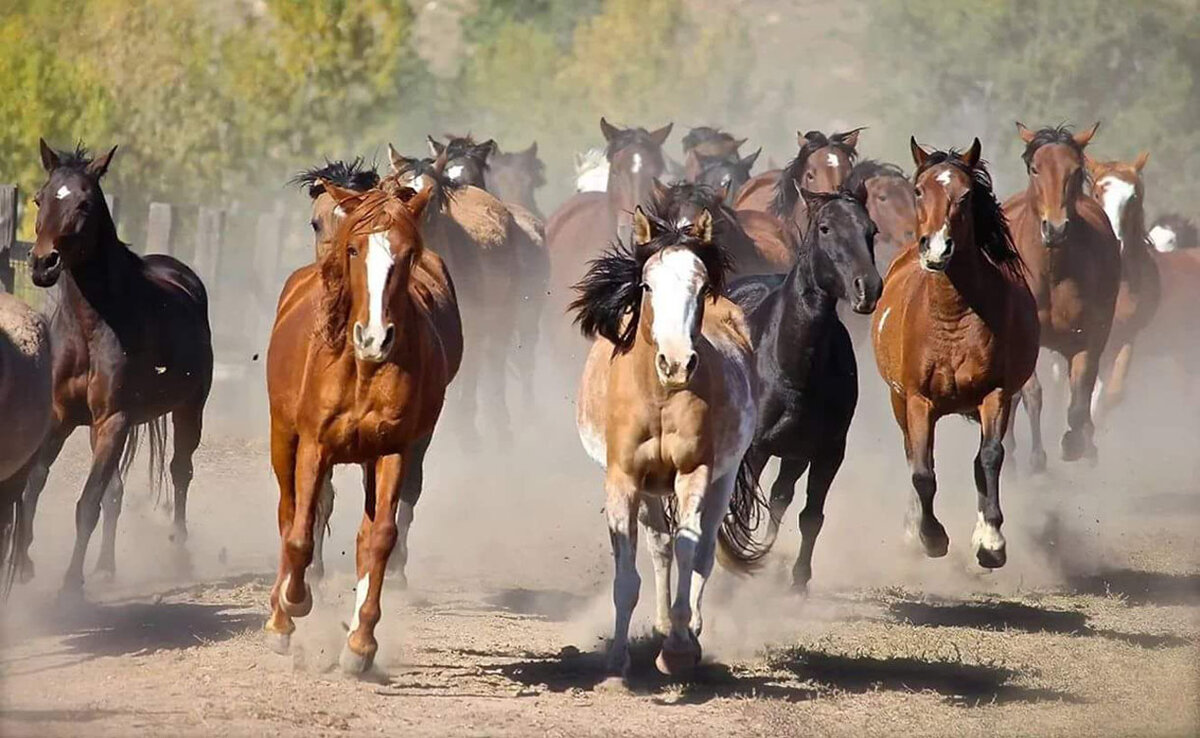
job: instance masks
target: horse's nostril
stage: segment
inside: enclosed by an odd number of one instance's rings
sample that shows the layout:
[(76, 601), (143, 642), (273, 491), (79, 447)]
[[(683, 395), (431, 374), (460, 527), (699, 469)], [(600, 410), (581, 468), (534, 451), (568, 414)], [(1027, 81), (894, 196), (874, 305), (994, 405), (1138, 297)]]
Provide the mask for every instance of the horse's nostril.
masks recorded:
[(389, 324), (386, 329), (384, 336), (380, 344), (381, 349), (386, 350), (392, 345), (395, 335), (395, 328), (394, 324)]
[(928, 236), (922, 236), (919, 240), (919, 244), (921, 248), (925, 248), (928, 246), (929, 238)]
[(44, 258), (43, 263), (44, 268), (49, 269), (53, 269), (59, 265), (61, 258), (57, 251), (52, 251)]
[(695, 370), (698, 364), (698, 356), (694, 351), (689, 357), (686, 364), (686, 373), (690, 376)]
[(669, 363), (663, 353), (659, 353), (656, 360), (659, 371), (664, 375), (669, 375)]
[(865, 282), (862, 277), (856, 277), (853, 281), (853, 285), (857, 296), (861, 297), (865, 295), (866, 291)]
[(950, 238), (946, 238), (945, 242), (947, 249), (952, 249), (954, 245), (954, 240)]

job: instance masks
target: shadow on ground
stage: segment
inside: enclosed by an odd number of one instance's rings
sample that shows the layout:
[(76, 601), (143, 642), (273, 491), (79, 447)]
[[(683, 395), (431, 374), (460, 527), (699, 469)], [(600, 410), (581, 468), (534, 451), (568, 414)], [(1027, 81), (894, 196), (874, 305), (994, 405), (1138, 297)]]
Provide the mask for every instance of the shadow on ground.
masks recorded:
[(1114, 568), (1087, 575), (1076, 575), (1068, 578), (1067, 586), (1074, 592), (1099, 596), (1120, 596), (1132, 605), (1179, 605), (1200, 603), (1200, 574), (1170, 574), (1119, 568)]

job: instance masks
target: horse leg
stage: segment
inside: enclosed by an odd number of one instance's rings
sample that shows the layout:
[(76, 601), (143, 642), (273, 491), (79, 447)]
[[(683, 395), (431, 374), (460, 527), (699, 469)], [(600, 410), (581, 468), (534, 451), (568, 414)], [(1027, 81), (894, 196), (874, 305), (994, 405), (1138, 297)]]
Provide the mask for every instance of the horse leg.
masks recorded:
[(767, 545), (773, 544), (777, 536), (783, 517), (794, 498), (795, 485), (806, 470), (808, 465), (808, 459), (801, 457), (781, 457), (778, 475), (772, 485), (770, 496), (770, 518), (768, 522)]
[(295, 514), (295, 468), (298, 439), (291, 430), (284, 431), (277, 428), (273, 421), (271, 432), (271, 462), (279, 487), (279, 500), (277, 510), (277, 522), (281, 544), (277, 577), (270, 594), (271, 613), (264, 626), (268, 647), (280, 654), (287, 653), (290, 643), (290, 635), (296, 629), (291, 617), (281, 605), (281, 591), (286, 579), (287, 563), (286, 540)]
[(914, 395), (909, 397), (906, 404), (907, 416), (908, 457), (912, 473), (912, 483), (915, 494), (908, 516), (908, 538), (919, 540), (927, 556), (934, 558), (945, 556), (948, 550), (949, 540), (944, 528), (934, 514), (933, 505), (937, 487), (933, 456), (935, 420), (932, 411), (932, 405), (926, 398)]
[(313, 562), (308, 575), (316, 582), (323, 580), (325, 573), (323, 546), (333, 511), (335, 492), (332, 482), (332, 468), (322, 481), (316, 504), (316, 514), (314, 524), (314, 547)]
[(1078, 460), (1086, 457), (1093, 460), (1097, 457), (1097, 450), (1093, 442), (1094, 426), (1091, 414), (1091, 401), (1098, 372), (1099, 352), (1089, 349), (1076, 354), (1070, 358), (1070, 398), (1068, 410), (1068, 430), (1064, 433), (1061, 443), (1063, 460), (1069, 462)]
[(14, 555), (16, 559), (17, 579), (23, 584), (33, 579), (35, 572), (33, 563), (29, 555), (29, 549), (33, 540), (33, 524), (40, 495), (46, 485), (50, 468), (59, 455), (66, 440), (74, 428), (59, 425), (51, 429), (42, 445), (35, 455), (35, 460), (30, 470), (23, 494), (22, 507), (18, 527)]
[(626, 474), (614, 467), (610, 467), (605, 481), (606, 495), (605, 508), (615, 566), (613, 589), (613, 597), (615, 614), (614, 631), (607, 659), (607, 669), (610, 674), (625, 676), (629, 667), (629, 628), (632, 614), (638, 600), (641, 581), (636, 566), (637, 525), (635, 520), (639, 506), (639, 490), (635, 481)]
[(639, 520), (643, 532), (646, 536), (655, 576), (656, 598), (655, 632), (665, 638), (670, 631), (671, 573), (673, 560), (672, 539), (667, 523), (664, 509), (665, 499), (655, 496), (645, 496), (639, 509)]
[(793, 588), (801, 594), (806, 593), (808, 584), (812, 577), (812, 558), (816, 540), (823, 526), (824, 518), (823, 509), (828, 492), (839, 470), (845, 455), (846, 436), (842, 435), (814, 454), (809, 465), (805, 506), (799, 516), (799, 526), (802, 537), (800, 551), (793, 568)]
[(280, 589), (279, 605), (291, 617), (303, 617), (310, 613), (313, 604), (311, 588), (305, 580), (306, 570), (312, 561), (314, 550), (313, 530), (316, 516), (316, 500), (320, 486), (332, 468), (317, 441), (301, 438), (296, 451), (294, 484), (295, 494), (295, 506), (291, 523), (284, 539), (284, 557), (287, 563), (285, 577)]
[(100, 552), (94, 572), (100, 578), (112, 581), (115, 577), (115, 543), (117, 526), (122, 507), (124, 490), (123, 481), (119, 472), (114, 474), (107, 492), (102, 501), (103, 520), (101, 546)]
[(1030, 472), (1039, 473), (1045, 471), (1047, 458), (1042, 437), (1041, 419), (1043, 404), (1043, 389), (1035, 369), (1021, 392), (1021, 401), (1025, 408), (1030, 424), (1031, 441)]
[(374, 632), (381, 615), (381, 594), (387, 564), (398, 538), (396, 517), (407, 466), (411, 461), (409, 448), (399, 453), (382, 457), (376, 462), (374, 510), (366, 511), (356, 547), (356, 573), (358, 577), (354, 610), (347, 639), (340, 656), (340, 665), (346, 674), (361, 674), (371, 667), (378, 647)]
[(667, 675), (689, 670), (700, 661), (700, 646), (692, 627), (693, 623), (692, 592), (694, 573), (703, 559), (699, 554), (706, 539), (711, 539), (715, 546), (715, 528), (706, 531), (704, 515), (705, 500), (725, 493), (727, 510), (729, 497), (732, 493), (734, 474), (710, 490), (711, 466), (701, 465), (691, 472), (675, 476), (675, 493), (678, 505), (678, 525), (675, 534), (675, 553), (678, 578), (676, 597), (670, 612), (671, 628), (656, 662), (658, 669)]
[(1099, 422), (1124, 400), (1126, 381), (1132, 359), (1133, 344), (1131, 340), (1121, 345), (1112, 363), (1107, 384), (1101, 384), (1098, 380), (1092, 407), (1093, 416)]
[(182, 549), (188, 537), (186, 518), (188, 492), (194, 473), (193, 455), (200, 443), (202, 433), (205, 396), (199, 400), (177, 408), (172, 412), (173, 438), (173, 453), (169, 469), (172, 481), (174, 499), (173, 542)]
[(124, 414), (118, 413), (108, 417), (93, 427), (94, 447), (92, 465), (76, 508), (76, 539), (71, 559), (62, 586), (62, 594), (69, 595), (80, 593), (83, 587), (83, 566), (91, 536), (99, 520), (102, 499), (113, 479), (130, 432), (130, 423)]
[(400, 498), (397, 510), (397, 543), (388, 562), (388, 573), (396, 577), (396, 584), (399, 589), (406, 589), (408, 585), (405, 569), (408, 561), (408, 536), (415, 514), (415, 508), (423, 489), (423, 467), (424, 459), (432, 439), (431, 435), (413, 442), (408, 451), (408, 457), (405, 463), (405, 473), (399, 493)]
[(1011, 399), (1001, 390), (995, 390), (985, 398), (979, 409), (981, 428), (981, 444), (974, 464), (975, 480), (978, 496), (978, 518), (972, 537), (972, 547), (980, 566), (991, 569), (1003, 566), (1006, 561), (1006, 542), (1000, 531), (1003, 520), (999, 497), (1000, 474), (1005, 455), (1002, 439), (1011, 411)]

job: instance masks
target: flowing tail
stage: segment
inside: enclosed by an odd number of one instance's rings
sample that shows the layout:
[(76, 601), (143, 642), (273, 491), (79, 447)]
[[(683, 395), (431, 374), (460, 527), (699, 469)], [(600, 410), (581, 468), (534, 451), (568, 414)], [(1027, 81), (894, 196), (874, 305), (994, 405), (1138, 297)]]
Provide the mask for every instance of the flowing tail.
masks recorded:
[(770, 514), (769, 504), (762, 494), (755, 471), (755, 465), (750, 462), (750, 453), (746, 454), (738, 470), (729, 510), (718, 532), (716, 556), (723, 568), (735, 573), (747, 575), (756, 573), (760, 569), (773, 544), (772, 540), (762, 541), (756, 540), (755, 534)]
[(166, 469), (167, 415), (164, 415), (131, 429), (121, 460), (119, 472), (122, 480), (126, 479), (128, 471), (134, 460), (143, 438), (143, 429), (148, 431), (150, 459), (149, 464), (149, 484), (156, 506), (163, 506)]

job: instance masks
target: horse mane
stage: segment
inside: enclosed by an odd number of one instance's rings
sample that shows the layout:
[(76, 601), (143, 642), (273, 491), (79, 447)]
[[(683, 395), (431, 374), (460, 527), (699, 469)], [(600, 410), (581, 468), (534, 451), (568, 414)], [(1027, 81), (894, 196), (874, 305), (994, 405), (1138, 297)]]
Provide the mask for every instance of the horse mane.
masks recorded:
[(71, 170), (77, 172), (86, 174), (87, 167), (93, 162), (94, 158), (81, 141), (77, 142), (74, 149), (55, 150), (59, 163), (58, 168)]
[(488, 157), (480, 152), (477, 144), (472, 135), (469, 133), (464, 136), (459, 136), (451, 134), (446, 134), (446, 154), (448, 162), (460, 158), (468, 158), (477, 164), (481, 171), (486, 171), (489, 167)]
[(605, 157), (609, 162), (620, 151), (634, 145), (641, 145), (652, 150), (661, 151), (661, 147), (654, 141), (649, 131), (641, 127), (634, 127), (625, 129), (618, 129), (608, 142), (605, 148)]
[(914, 182), (927, 170), (941, 164), (947, 164), (966, 174), (972, 183), (970, 191), (971, 213), (977, 245), (991, 264), (1002, 270), (1019, 272), (1025, 265), (1014, 244), (1005, 213), (993, 190), (993, 183), (985, 162), (980, 160), (973, 169), (964, 163), (958, 150), (951, 149), (947, 151), (932, 151), (914, 174)]
[(861, 199), (865, 199), (865, 186), (868, 181), (877, 177), (897, 178), (907, 180), (907, 176), (901, 168), (894, 164), (873, 159), (864, 159), (855, 164), (843, 185), (844, 189), (854, 194)]
[(655, 235), (645, 244), (628, 245), (618, 241), (597, 258), (591, 261), (583, 279), (572, 288), (579, 294), (567, 310), (575, 312), (575, 321), (586, 338), (602, 337), (612, 342), (616, 353), (626, 353), (631, 349), (636, 338), (640, 316), (638, 308), (643, 294), (642, 273), (647, 261), (664, 248), (676, 246), (690, 249), (701, 261), (707, 272), (712, 297), (723, 294), (728, 276), (734, 268), (714, 222), (713, 239), (708, 242), (700, 241), (691, 225), (681, 226), (670, 216), (680, 203), (675, 199), (683, 196), (702, 197), (703, 190), (709, 190), (709, 197), (716, 198), (710, 187), (689, 184), (689, 189), (674, 185), (655, 193), (644, 210)]
[(714, 127), (700, 126), (691, 129), (682, 139), (682, 148), (686, 152), (706, 143), (731, 143), (737, 140), (733, 135)]
[(1064, 144), (1076, 151), (1082, 162), (1084, 155), (1084, 149), (1074, 140), (1074, 131), (1066, 124), (1052, 127), (1044, 127), (1035, 132), (1034, 136), (1026, 145), (1022, 158), (1027, 168), (1032, 164), (1033, 157), (1036, 151), (1043, 146), (1053, 144)]
[(1167, 213), (1159, 216), (1152, 226), (1160, 226), (1172, 230), (1176, 235), (1176, 248), (1180, 250), (1200, 247), (1200, 234), (1195, 223), (1178, 213)]
[(403, 164), (398, 168), (393, 177), (397, 178), (404, 175), (420, 176), (431, 180), (433, 189), (429, 203), (430, 207), (426, 207), (426, 213), (442, 212), (449, 204), (455, 192), (466, 185), (452, 179), (444, 172), (438, 172), (435, 158), (406, 158)]
[(774, 196), (770, 207), (772, 214), (785, 219), (793, 212), (799, 195), (796, 184), (810, 156), (816, 151), (827, 146), (835, 148), (847, 156), (852, 165), (857, 159), (857, 150), (843, 139), (847, 133), (836, 133), (828, 137), (820, 131), (813, 130), (804, 134), (805, 142), (800, 148), (795, 158), (789, 162), (781, 172), (775, 186)]
[(336, 186), (359, 192), (364, 192), (378, 185), (380, 177), (373, 164), (368, 166), (362, 157), (357, 157), (351, 161), (337, 160), (331, 161), (326, 159), (324, 166), (311, 168), (298, 173), (288, 181), (288, 184), (307, 189), (310, 198), (315, 199), (326, 190), (321, 180), (326, 181)]

